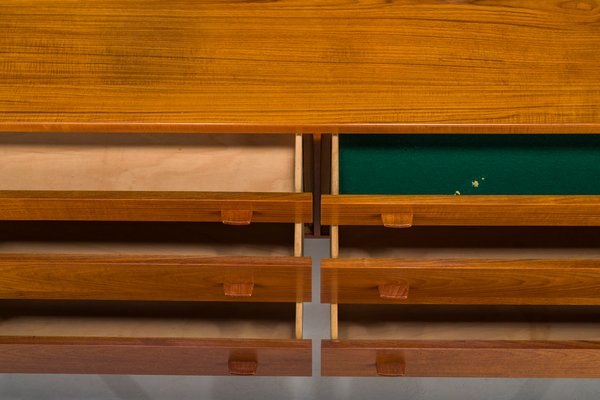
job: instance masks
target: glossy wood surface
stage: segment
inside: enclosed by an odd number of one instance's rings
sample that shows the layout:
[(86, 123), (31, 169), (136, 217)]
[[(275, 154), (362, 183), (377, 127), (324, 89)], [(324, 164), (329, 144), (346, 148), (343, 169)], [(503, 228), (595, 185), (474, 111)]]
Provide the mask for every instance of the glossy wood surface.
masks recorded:
[[(311, 259), (303, 257), (221, 257), (129, 255), (15, 254), (0, 254), (0, 298), (5, 299), (151, 300), (186, 301), (233, 301), (282, 302), (311, 301)], [(240, 286), (245, 287), (250, 284), (254, 287), (249, 292), (240, 290)]]
[(79, 374), (139, 374), (182, 375), (229, 375), (236, 372), (230, 369), (230, 362), (256, 362), (256, 375), (273, 376), (310, 376), (312, 371), (311, 358), (311, 341), (291, 339), (203, 339), (151, 338), (111, 338), (105, 337), (89, 338), (67, 337), (0, 337), (0, 373), (56, 373)]
[(600, 196), (523, 196), (513, 195), (455, 196), (421, 195), (322, 195), (322, 223), (328, 225), (385, 225), (386, 219), (381, 217), (394, 213), (394, 219), (402, 221), (410, 220), (411, 223), (404, 226), (507, 226), (600, 226)]
[(403, 365), (402, 375), (417, 377), (496, 377), (519, 378), (600, 378), (600, 342), (596, 341), (426, 341), (362, 340), (323, 340), (321, 347), (321, 374), (325, 376), (378, 376), (378, 364)]
[(321, 133), (333, 132), (502, 133), (600, 133), (600, 37), (595, 30), (600, 19), (600, 8), (596, 0), (493, 0), (487, 1), (417, 0), (338, 2), (323, 0), (252, 2), (174, 0), (170, 2), (102, 0), (89, 4), (71, 0), (7, 0), (0, 7), (0, 46), (4, 52), (0, 70), (0, 131), (192, 132)]
[(251, 213), (251, 222), (312, 222), (312, 197), (310, 193), (242, 193), (220, 192), (152, 192), (110, 191), (99, 192), (91, 191), (0, 191), (0, 220), (51, 220), (74, 221), (178, 221), (201, 222), (227, 222), (227, 211), (233, 211)]
[[(509, 260), (477, 259), (321, 259), (321, 301), (325, 303), (378, 304), (513, 304), (517, 305), (538, 304), (600, 305), (600, 259), (537, 259)], [(382, 297), (380, 285), (393, 285), (408, 286), (405, 298)]]

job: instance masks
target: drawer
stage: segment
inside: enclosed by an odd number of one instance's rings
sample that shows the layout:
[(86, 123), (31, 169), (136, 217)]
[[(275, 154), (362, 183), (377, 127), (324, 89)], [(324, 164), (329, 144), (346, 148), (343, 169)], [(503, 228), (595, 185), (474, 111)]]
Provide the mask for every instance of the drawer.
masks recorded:
[(448, 377), (596, 377), (600, 377), (600, 312), (598, 307), (553, 307), (475, 306), (387, 305), (339, 305), (339, 339), (322, 341), (322, 376), (391, 376)]
[(326, 303), (363, 304), (449, 304), (600, 305), (600, 229), (593, 227), (417, 227), (409, 229), (396, 230), (379, 227), (341, 226), (339, 230), (339, 258), (321, 260), (321, 301)]
[(303, 302), (311, 299), (311, 259), (301, 256), (301, 237), (294, 223), (268, 223), (234, 226), (219, 223), (167, 222), (1, 221), (0, 229), (0, 372), (47, 373), (241, 375), (311, 375), (311, 342), (303, 339)]
[(309, 376), (311, 372), (311, 340), (294, 339), (295, 326), (294, 304), (278, 303), (261, 304), (251, 303), (203, 303), (171, 302), (42, 301), (0, 300), (0, 373), (140, 374), (207, 375), (248, 375)]
[(322, 223), (326, 225), (382, 225), (392, 228), (421, 226), (600, 226), (600, 186), (596, 184), (600, 177), (600, 135), (334, 135), (332, 143), (332, 195), (325, 195), (322, 200)]
[(331, 339), (322, 343), (322, 374), (327, 376), (378, 376), (503, 377), (600, 377), (600, 306), (599, 283), (600, 271), (600, 229), (596, 227), (415, 227), (409, 229), (389, 229), (382, 226), (341, 226), (333, 231), (332, 254), (338, 257), (321, 261), (321, 301), (331, 304)]
[(287, 302), (302, 302), (311, 300), (311, 257), (295, 257), (295, 224), (257, 224), (241, 227), (229, 226), (217, 223), (96, 222), (57, 222), (5, 221), (0, 223), (0, 299), (128, 300), (201, 301)]
[(7, 220), (208, 221), (232, 224), (247, 224), (251, 222), (286, 222), (303, 223), (312, 221), (312, 197), (310, 193), (302, 193), (302, 135), (229, 135), (207, 134), (194, 135), (138, 134), (45, 134), (23, 133), (15, 134), (1, 133), (0, 139), (0, 219)]

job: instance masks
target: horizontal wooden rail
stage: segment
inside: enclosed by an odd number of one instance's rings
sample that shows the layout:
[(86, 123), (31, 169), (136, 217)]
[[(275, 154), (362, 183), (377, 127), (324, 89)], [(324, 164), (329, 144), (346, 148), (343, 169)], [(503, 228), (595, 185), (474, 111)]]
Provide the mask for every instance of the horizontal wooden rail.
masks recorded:
[[(416, 195), (324, 195), (322, 199), (322, 223), (326, 225), (382, 225), (390, 227), (431, 226), (600, 226), (600, 195), (571, 196), (567, 195), (496, 195), (474, 196)], [(393, 221), (404, 221), (404, 223), (393, 223)]]
[(311, 257), (227, 257), (103, 255), (0, 254), (0, 299), (124, 300), (269, 302), (302, 302), (311, 300)]
[(0, 337), (0, 373), (56, 373), (79, 374), (154, 374), (165, 375), (240, 375), (285, 376), (309, 376), (311, 372), (311, 341), (291, 339), (190, 339), (152, 338), (65, 337)]
[(485, 341), (448, 341), (352, 340), (323, 340), (321, 347), (321, 372), (323, 376), (396, 376), (419, 377), (482, 377), (539, 378), (543, 377), (568, 378), (600, 378), (600, 341), (544, 341), (540, 340), (524, 341), (495, 340)]
[(340, 259), (322, 259), (321, 264), (321, 301), (325, 303), (354, 304), (501, 304), (524, 305), (600, 305), (600, 260), (586, 259), (431, 259)]
[(244, 225), (253, 222), (302, 223), (312, 222), (312, 195), (308, 193), (241, 193), (219, 192), (144, 192), (110, 191), (0, 191), (0, 220), (45, 220), (82, 221), (177, 221), (200, 222), (219, 222)]

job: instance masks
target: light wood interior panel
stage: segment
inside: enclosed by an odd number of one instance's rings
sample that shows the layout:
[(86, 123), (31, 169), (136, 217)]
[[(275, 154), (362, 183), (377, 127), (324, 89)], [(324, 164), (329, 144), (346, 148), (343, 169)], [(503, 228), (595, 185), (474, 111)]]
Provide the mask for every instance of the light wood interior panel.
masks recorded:
[(50, 336), (73, 337), (122, 337), (219, 338), (262, 339), (294, 339), (294, 304), (280, 303), (259, 304), (237, 303), (203, 303), (107, 302), (21, 301), (0, 301), (0, 336)]
[(22, 222), (2, 221), (0, 225), (0, 253), (49, 253), (161, 255), (254, 256), (294, 256), (294, 224), (253, 224), (246, 226), (230, 226), (219, 223), (165, 223), (143, 222), (48, 222), (26, 221)]
[(443, 306), (371, 305), (339, 305), (339, 339), (404, 340), (600, 340), (600, 307), (536, 307), (514, 306)]
[(406, 229), (392, 229), (375, 226), (341, 226), (339, 230), (339, 243), (340, 258), (410, 258), (425, 259), (448, 258), (488, 258), (492, 259), (503, 258), (531, 259), (548, 258), (600, 258), (600, 229), (595, 227), (414, 227)]
[(68, 134), (0, 133), (0, 190), (93, 190), (156, 191), (222, 191), (245, 192), (294, 192), (294, 135), (235, 135), (119, 134)]

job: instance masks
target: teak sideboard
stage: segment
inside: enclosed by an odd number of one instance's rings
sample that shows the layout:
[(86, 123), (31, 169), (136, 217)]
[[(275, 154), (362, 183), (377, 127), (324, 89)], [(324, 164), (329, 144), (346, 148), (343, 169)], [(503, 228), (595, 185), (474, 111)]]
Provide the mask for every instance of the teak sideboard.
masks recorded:
[(303, 336), (303, 303), (312, 301), (311, 259), (302, 255), (305, 235), (331, 238), (331, 258), (321, 260), (321, 302), (331, 304), (331, 339), (322, 341), (322, 376), (600, 377), (600, 3), (595, 0), (369, 0), (333, 2), (328, 0), (233, 1), (7, 0), (0, 5), (0, 373), (184, 374), (189, 375), (312, 375), (312, 340)]

